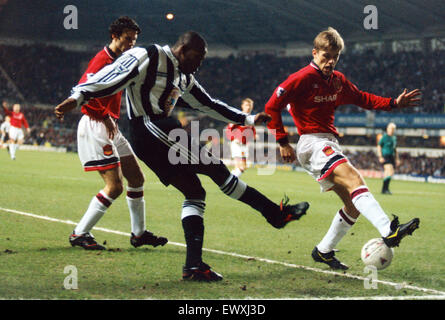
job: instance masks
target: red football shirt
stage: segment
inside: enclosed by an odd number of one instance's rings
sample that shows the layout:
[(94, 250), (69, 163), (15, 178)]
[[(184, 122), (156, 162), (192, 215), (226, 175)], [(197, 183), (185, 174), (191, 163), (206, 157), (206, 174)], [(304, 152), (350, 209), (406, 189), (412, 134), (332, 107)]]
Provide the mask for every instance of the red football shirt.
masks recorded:
[(248, 141), (251, 141), (255, 139), (256, 131), (254, 126), (246, 126), (234, 124), (230, 123), (226, 128), (226, 134), (227, 138), (231, 141), (236, 140), (240, 142), (242, 144), (247, 144)]
[(327, 79), (321, 72), (318, 66), (312, 61), (309, 65), (292, 74), (283, 82), (277, 87), (265, 107), (265, 112), (271, 115), (272, 119), (267, 125), (269, 129), (276, 129), (276, 140), (287, 138), (282, 121), (281, 112), (287, 106), (300, 135), (312, 133), (330, 133), (338, 135), (338, 131), (334, 125), (334, 114), (337, 107), (341, 105), (353, 104), (365, 109), (372, 110), (384, 110), (389, 111), (394, 106), (394, 102), (392, 98), (385, 98), (366, 92), (360, 90), (344, 76), (341, 72), (335, 71)]
[(3, 108), (6, 115), (10, 116), (10, 125), (14, 127), (19, 128), (21, 129), (23, 125), (25, 128), (29, 128), (29, 125), (23, 113), (21, 112), (16, 112), (9, 110), (4, 107)]
[[(110, 96), (99, 98), (95, 98), (90, 100), (82, 106), (81, 111), (92, 118), (102, 120), (107, 114), (116, 119), (119, 119), (120, 113), (122, 91)], [(90, 61), (86, 70), (80, 79), (79, 84), (86, 82), (89, 78), (105, 66), (114, 62), (116, 55), (108, 47), (104, 47), (104, 49), (97, 53), (95, 57)]]

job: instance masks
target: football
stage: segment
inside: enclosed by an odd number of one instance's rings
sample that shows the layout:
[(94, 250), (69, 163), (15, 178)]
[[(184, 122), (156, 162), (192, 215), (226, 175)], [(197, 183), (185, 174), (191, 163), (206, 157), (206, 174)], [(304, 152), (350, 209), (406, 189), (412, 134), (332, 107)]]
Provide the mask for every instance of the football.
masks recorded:
[(393, 249), (388, 247), (384, 242), (382, 238), (376, 238), (370, 240), (362, 247), (361, 254), (361, 258), (366, 266), (373, 266), (380, 270), (387, 268), (391, 264), (393, 257), (394, 252)]

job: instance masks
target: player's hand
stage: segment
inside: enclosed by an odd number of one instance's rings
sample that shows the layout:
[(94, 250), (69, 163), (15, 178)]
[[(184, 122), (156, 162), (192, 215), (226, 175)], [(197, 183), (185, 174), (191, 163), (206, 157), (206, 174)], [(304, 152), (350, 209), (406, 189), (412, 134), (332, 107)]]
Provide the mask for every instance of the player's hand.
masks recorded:
[(257, 114), (256, 113), (254, 123), (255, 125), (266, 124), (273, 119), (272, 118), (269, 114), (268, 114), (264, 112), (261, 112)]
[(285, 145), (280, 145), (280, 154), (282, 158), (285, 162), (290, 163), (294, 162), (296, 159), (296, 155), (295, 151), (291, 145), (289, 144), (283, 144)]
[(61, 120), (63, 120), (65, 114), (70, 111), (77, 107), (77, 101), (73, 98), (69, 98), (65, 100), (60, 104), (56, 106), (54, 111), (57, 118), (58, 118)]
[(410, 92), (409, 93), (407, 89), (403, 89), (405, 90), (400, 94), (396, 100), (396, 104), (397, 108), (401, 108), (418, 106), (420, 104), (421, 98), (420, 99), (421, 92), (418, 88)]
[(111, 117), (107, 116), (103, 121), (107, 131), (109, 139), (112, 140), (113, 140), (116, 134), (117, 134), (118, 128), (114, 121), (113, 121)]
[(384, 162), (384, 158), (383, 157), (379, 157), (379, 162), (382, 163)]

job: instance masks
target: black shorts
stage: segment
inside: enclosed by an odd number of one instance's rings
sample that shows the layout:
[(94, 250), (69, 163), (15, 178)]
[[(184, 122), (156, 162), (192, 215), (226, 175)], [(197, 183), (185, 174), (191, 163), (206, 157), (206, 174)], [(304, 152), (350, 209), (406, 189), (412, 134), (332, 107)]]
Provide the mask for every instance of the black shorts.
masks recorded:
[[(193, 141), (183, 128), (178, 120), (169, 117), (161, 120), (150, 121), (146, 118), (138, 117), (130, 120), (130, 143), (137, 157), (143, 161), (158, 177), (163, 184), (167, 186), (171, 183), (172, 178), (185, 170), (195, 173), (206, 173), (213, 168), (217, 171), (226, 165), (219, 159), (215, 157), (200, 145)], [(175, 133), (173, 136), (178, 136), (176, 133), (179, 133), (180, 138), (173, 140), (171, 134)], [(176, 129), (180, 129), (177, 131), (172, 131)]]
[(383, 165), (388, 164), (393, 164), (391, 165), (395, 166), (395, 159), (393, 155), (385, 155), (387, 156), (383, 156), (384, 160)]

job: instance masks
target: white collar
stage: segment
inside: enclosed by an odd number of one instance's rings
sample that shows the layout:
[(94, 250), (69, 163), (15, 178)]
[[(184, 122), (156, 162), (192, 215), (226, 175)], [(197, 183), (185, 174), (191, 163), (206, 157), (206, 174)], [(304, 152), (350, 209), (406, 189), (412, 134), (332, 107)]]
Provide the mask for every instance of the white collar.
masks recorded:
[(177, 59), (173, 54), (170, 47), (167, 45), (166, 45), (162, 47), (162, 48), (170, 59), (171, 59), (175, 67), (177, 68), (179, 67), (179, 63)]

